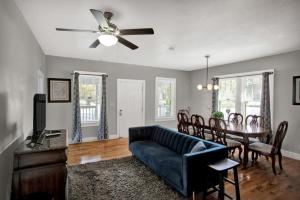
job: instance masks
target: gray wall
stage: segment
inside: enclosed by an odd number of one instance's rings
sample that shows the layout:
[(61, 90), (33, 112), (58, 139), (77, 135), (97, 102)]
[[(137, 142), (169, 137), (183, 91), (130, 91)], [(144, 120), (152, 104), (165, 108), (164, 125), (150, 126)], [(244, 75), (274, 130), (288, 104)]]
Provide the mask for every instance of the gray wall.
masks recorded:
[(0, 3), (0, 53), (0, 126), (1, 130), (0, 135), (0, 200), (9, 199), (10, 197), (13, 157), (13, 150), (27, 135), (31, 134), (32, 128), (32, 103), (33, 95), (36, 91), (37, 85), (37, 73), (38, 69), (44, 70), (45, 64), (45, 56), (13, 0), (1, 0)]
[[(274, 127), (277, 127), (281, 121), (286, 120), (289, 122), (289, 127), (287, 135), (284, 142), (283, 149), (300, 154), (300, 125), (299, 121), (300, 117), (300, 106), (296, 106), (292, 105), (292, 77), (300, 74), (300, 51), (297, 51), (289, 53), (267, 57), (236, 63), (220, 66), (209, 68), (210, 77), (217, 75), (221, 75), (246, 72), (257, 71), (267, 69), (275, 69), (274, 80)], [(190, 73), (190, 90), (191, 108), (192, 112), (202, 114), (207, 117), (209, 116), (208, 106), (211, 107), (211, 92), (201, 92), (196, 89), (197, 84), (205, 81), (205, 70), (196, 70), (191, 72)]]
[[(176, 121), (171, 121), (158, 123), (154, 121), (155, 113), (155, 77), (158, 76), (176, 78), (177, 108), (183, 108), (189, 106), (189, 72), (141, 66), (128, 65), (124, 64), (110, 63), (98, 61), (85, 60), (50, 56), (46, 56), (46, 73), (47, 77), (72, 78), (71, 74), (74, 70), (104, 72), (109, 75), (107, 82), (107, 105), (108, 117), (109, 135), (117, 135), (117, 129), (117, 79), (133, 79), (144, 80), (146, 81), (145, 122), (147, 125), (152, 124), (161, 124), (171, 128), (176, 128)], [(71, 135), (72, 121), (72, 103), (47, 103), (47, 129), (67, 128), (69, 131), (69, 135)]]

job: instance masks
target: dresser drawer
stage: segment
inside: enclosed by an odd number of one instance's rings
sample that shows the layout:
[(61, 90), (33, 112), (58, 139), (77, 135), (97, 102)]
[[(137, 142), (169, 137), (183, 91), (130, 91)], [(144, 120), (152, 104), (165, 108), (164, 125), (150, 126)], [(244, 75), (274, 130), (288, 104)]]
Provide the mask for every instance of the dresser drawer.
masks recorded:
[(12, 192), (11, 199), (14, 200), (21, 199), (25, 196), (36, 193), (44, 193), (42, 192), (48, 193), (52, 196), (54, 200), (64, 200), (66, 196), (66, 189), (67, 171), (66, 164), (58, 163), (59, 164), (46, 165), (18, 170), (14, 171), (13, 175), (12, 184)]
[(31, 153), (21, 154), (15, 155), (14, 160), (14, 168), (15, 170), (20, 169), (32, 167), (40, 166), (58, 163), (66, 163), (67, 159), (67, 154), (66, 149), (56, 149), (58, 150), (44, 151)]

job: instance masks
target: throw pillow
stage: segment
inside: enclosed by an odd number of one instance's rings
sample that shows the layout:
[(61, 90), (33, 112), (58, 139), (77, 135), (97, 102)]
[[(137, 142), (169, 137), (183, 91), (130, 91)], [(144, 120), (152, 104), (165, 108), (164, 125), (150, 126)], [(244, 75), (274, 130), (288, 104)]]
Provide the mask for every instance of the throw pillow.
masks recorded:
[(192, 148), (191, 153), (195, 152), (199, 152), (207, 149), (206, 148), (206, 147), (204, 143), (202, 142), (204, 141), (200, 141)]

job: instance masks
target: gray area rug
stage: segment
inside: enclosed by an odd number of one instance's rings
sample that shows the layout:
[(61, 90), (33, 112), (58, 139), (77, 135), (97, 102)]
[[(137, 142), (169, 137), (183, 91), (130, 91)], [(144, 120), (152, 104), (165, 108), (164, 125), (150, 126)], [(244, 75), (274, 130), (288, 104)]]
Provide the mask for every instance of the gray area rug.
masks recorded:
[(68, 167), (68, 199), (73, 200), (85, 199), (88, 200), (125, 200), (129, 199), (146, 200), (180, 200), (184, 199), (180, 194), (175, 191), (169, 186), (140, 161), (132, 156), (123, 158), (111, 160)]

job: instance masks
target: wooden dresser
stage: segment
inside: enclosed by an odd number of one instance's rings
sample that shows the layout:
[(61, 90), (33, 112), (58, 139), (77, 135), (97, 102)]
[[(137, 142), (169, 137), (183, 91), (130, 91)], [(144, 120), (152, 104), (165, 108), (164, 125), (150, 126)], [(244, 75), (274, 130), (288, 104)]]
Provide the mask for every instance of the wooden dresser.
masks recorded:
[(66, 190), (67, 170), (66, 166), (67, 156), (67, 134), (66, 130), (60, 130), (61, 134), (56, 136), (51, 136), (47, 137), (45, 136), (41, 137), (40, 144), (32, 148), (28, 146), (29, 141), (25, 141), (18, 147), (14, 153), (14, 167), (12, 183), (12, 199), (21, 199), (25, 196), (35, 193), (47, 193), (51, 195), (54, 200), (61, 200), (66, 199)]

